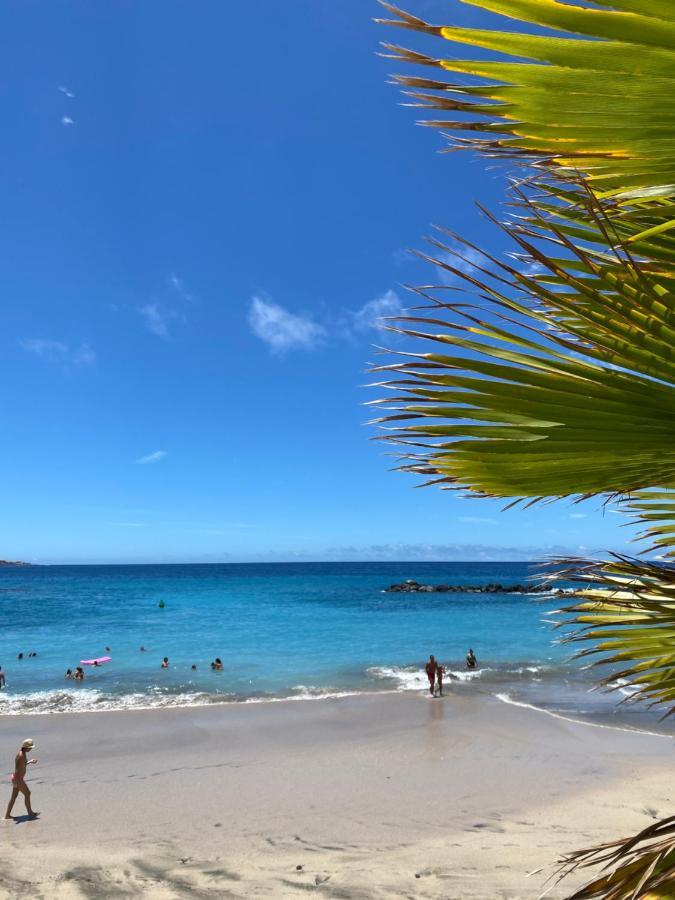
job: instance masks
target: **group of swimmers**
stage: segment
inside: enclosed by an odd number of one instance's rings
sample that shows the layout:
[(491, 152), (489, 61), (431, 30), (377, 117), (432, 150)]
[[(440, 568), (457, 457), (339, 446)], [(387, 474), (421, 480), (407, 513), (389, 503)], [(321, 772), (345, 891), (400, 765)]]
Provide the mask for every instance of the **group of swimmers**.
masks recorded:
[[(82, 666), (77, 666), (74, 673), (70, 668), (67, 669), (64, 677), (67, 679), (80, 680), (84, 680), (85, 674)], [(98, 663), (94, 663), (94, 665), (98, 665)]]
[[(429, 659), (425, 666), (425, 670), (429, 683), (429, 691), (432, 696), (443, 696), (443, 679), (445, 672), (443, 665), (437, 661), (434, 655), (430, 655)], [(466, 656), (466, 668), (470, 670), (477, 668), (477, 660), (472, 648), (470, 648)]]
[[(6, 686), (6, 677), (3, 669), (0, 663), (0, 690)], [(38, 657), (36, 651), (32, 651), (27, 654), (28, 658)], [(20, 652), (17, 656), (17, 660), (24, 660), (24, 653)]]

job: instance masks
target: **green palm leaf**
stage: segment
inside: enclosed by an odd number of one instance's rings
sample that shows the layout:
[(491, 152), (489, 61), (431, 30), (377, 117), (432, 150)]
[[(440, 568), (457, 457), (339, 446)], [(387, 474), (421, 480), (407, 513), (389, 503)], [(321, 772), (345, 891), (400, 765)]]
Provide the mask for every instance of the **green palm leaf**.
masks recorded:
[(573, 582), (577, 588), (574, 603), (557, 612), (560, 617), (559, 627), (572, 629), (563, 639), (563, 643), (588, 643), (592, 645), (577, 652), (577, 658), (589, 660), (593, 666), (609, 666), (612, 670), (602, 678), (600, 684), (611, 689), (622, 687), (630, 690), (629, 702), (647, 701), (651, 705), (667, 705), (665, 716), (675, 713), (675, 568), (616, 556), (611, 561), (557, 560), (556, 578)]
[(589, 867), (603, 866), (603, 873), (570, 896), (567, 900), (592, 900), (597, 897), (606, 900), (664, 900), (675, 896), (675, 817), (670, 817), (651, 825), (633, 837), (570, 853), (561, 860), (560, 878)]
[[(480, 298), (480, 302), (448, 302), (440, 291), (418, 290), (427, 305), (389, 327), (430, 345), (430, 351), (399, 355), (399, 360), (374, 369), (387, 374), (388, 380), (377, 383), (391, 395), (373, 402), (385, 413), (374, 421), (386, 431), (383, 438), (405, 448), (401, 469), (432, 477), (446, 486), (511, 499), (626, 493), (656, 486), (675, 486), (675, 318), (663, 280), (616, 245), (600, 254), (571, 243), (551, 217), (544, 217), (523, 197), (519, 223), (505, 226), (528, 263), (539, 266), (538, 274), (524, 274), (515, 266), (486, 257), (469, 271), (455, 238), (453, 244), (434, 240), (430, 260)], [(593, 196), (586, 201), (586, 225), (599, 233), (605, 226)], [(543, 237), (554, 242), (568, 257), (549, 257), (536, 246)], [(474, 258), (478, 248), (467, 246)]]
[(436, 58), (393, 45), (385, 45), (393, 58), (436, 68), (442, 72), (479, 77), (481, 84), (399, 76), (395, 80), (412, 89), (412, 100), (425, 107), (460, 113), (459, 117), (422, 122), (457, 135), (470, 134), (469, 145), (490, 154), (529, 155), (546, 160), (560, 173), (582, 170), (597, 192), (622, 200), (673, 196), (675, 188), (675, 7), (668, 2), (604, 2), (606, 9), (586, 8), (556, 0), (463, 0), (471, 4), (513, 19), (579, 35), (587, 39), (432, 25), (389, 4), (382, 3), (397, 18), (387, 23), (430, 34), (460, 45), (473, 46), (520, 58), (517, 62)]
[[(481, 59), (436, 57), (386, 43), (390, 58), (427, 67), (424, 75), (396, 75), (410, 105), (444, 115), (422, 123), (449, 132), (452, 147), (474, 149), (487, 156), (516, 161), (528, 178), (515, 193), (511, 219), (503, 226), (514, 242), (514, 263), (497, 260), (450, 233), (434, 239), (425, 257), (453, 281), (453, 300), (448, 300), (448, 287), (412, 289), (423, 305), (388, 326), (414, 340), (418, 352), (397, 352), (393, 361), (375, 368), (384, 378), (377, 386), (387, 395), (373, 402), (384, 413), (375, 420), (402, 453), (401, 468), (442, 487), (530, 502), (563, 496), (618, 495), (641, 525), (650, 550), (675, 555), (675, 5), (669, 0), (463, 0), (496, 14), (556, 32), (535, 34), (434, 25), (385, 3), (396, 25), (453, 43), (453, 49), (479, 47)], [(617, 557), (607, 562), (569, 561), (556, 576), (576, 582), (575, 602), (561, 611), (567, 642), (582, 646), (579, 657), (610, 670), (599, 683), (607, 688), (630, 687), (630, 699), (675, 710), (675, 567)], [(561, 874), (601, 864), (605, 871), (573, 896), (614, 900), (675, 897), (675, 816), (631, 838), (569, 854), (561, 862)], [(454, 299), (454, 289), (463, 288), (469, 297)]]

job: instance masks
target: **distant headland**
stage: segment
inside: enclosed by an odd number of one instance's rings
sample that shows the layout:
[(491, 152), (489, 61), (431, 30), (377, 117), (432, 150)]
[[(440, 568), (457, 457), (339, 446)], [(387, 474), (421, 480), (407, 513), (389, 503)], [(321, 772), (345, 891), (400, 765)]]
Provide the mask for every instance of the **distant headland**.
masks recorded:
[[(447, 593), (520, 593), (524, 594), (545, 593), (551, 593), (551, 587), (541, 584), (522, 584), (504, 585), (500, 583), (491, 583), (483, 585), (454, 585), (440, 584), (434, 585), (422, 584), (410, 579), (400, 583), (393, 584), (386, 588), (386, 592), (420, 592), (429, 593), (436, 592)], [(555, 593), (565, 593), (561, 589)]]
[(28, 567), (32, 564), (27, 562), (21, 561), (14, 561), (4, 560), (0, 559), (0, 567)]

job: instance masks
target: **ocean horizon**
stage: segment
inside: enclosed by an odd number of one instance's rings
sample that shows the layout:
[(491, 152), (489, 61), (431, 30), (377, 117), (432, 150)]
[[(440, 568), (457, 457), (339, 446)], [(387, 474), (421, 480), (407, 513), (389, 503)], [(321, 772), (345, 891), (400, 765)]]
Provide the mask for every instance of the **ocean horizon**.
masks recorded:
[[(379, 691), (428, 691), (423, 665), (431, 652), (447, 667), (446, 691), (486, 691), (507, 702), (525, 703), (566, 715), (652, 726), (659, 718), (642, 707), (615, 706), (615, 695), (594, 691), (590, 675), (558, 642), (548, 617), (560, 604), (560, 596), (519, 593), (387, 593), (388, 586), (411, 578), (422, 583), (477, 586), (498, 582), (507, 587), (534, 579), (544, 566), (529, 562), (408, 562), (243, 563), (50, 565), (0, 568), (0, 603), (4, 611), (0, 658), (8, 684), (0, 693), (0, 714), (50, 713), (313, 699)], [(66, 680), (63, 674), (85, 660), (106, 655), (112, 659), (96, 668), (85, 666), (85, 682)], [(468, 672), (463, 659), (470, 646), (477, 652), (478, 668)], [(209, 665), (218, 656), (224, 669), (214, 672)], [(159, 667), (166, 655), (170, 667)]]

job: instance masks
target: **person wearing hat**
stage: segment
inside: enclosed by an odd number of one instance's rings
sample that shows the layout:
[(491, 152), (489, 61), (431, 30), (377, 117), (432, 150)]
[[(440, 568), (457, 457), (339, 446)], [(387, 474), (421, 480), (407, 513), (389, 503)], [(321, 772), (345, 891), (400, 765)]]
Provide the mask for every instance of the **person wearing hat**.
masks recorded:
[(16, 755), (15, 760), (15, 770), (11, 777), (12, 785), (12, 792), (5, 816), (5, 820), (12, 819), (12, 810), (19, 793), (23, 793), (27, 814), (33, 819), (37, 814), (32, 810), (31, 803), (31, 793), (25, 782), (25, 776), (27, 764), (37, 764), (37, 759), (27, 759), (27, 753), (34, 749), (34, 741), (29, 738), (23, 741), (20, 750)]

